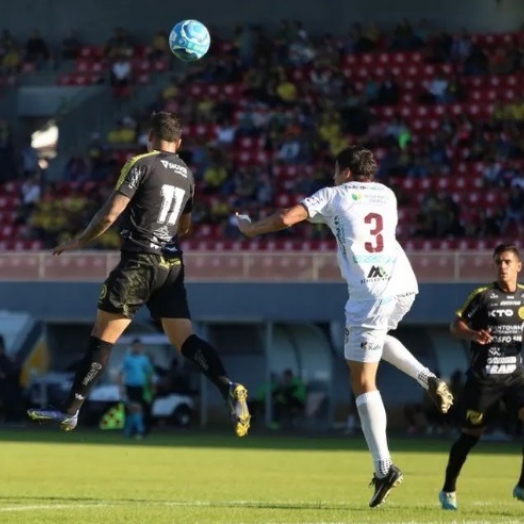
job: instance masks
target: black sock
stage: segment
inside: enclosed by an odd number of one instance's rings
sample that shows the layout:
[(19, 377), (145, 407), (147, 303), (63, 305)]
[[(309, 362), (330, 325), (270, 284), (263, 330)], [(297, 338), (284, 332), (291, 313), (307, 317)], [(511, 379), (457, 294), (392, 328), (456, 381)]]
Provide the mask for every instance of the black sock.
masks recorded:
[[(225, 399), (228, 397), (230, 381), (227, 378), (225, 369), (216, 350), (206, 341), (193, 334), (186, 340), (180, 349), (182, 355), (186, 358), (197, 364), (204, 375), (212, 382), (216, 385)], [(227, 382), (222, 379), (226, 378)]]
[(77, 369), (72, 387), (64, 406), (64, 410), (70, 414), (76, 413), (81, 407), (96, 381), (103, 373), (108, 362), (113, 344), (101, 340), (91, 336), (89, 343), (89, 347), (84, 357), (80, 363)]
[(470, 435), (462, 432), (460, 436), (455, 442), (451, 448), (447, 467), (445, 481), (443, 489), (444, 492), (456, 492), (456, 482), (462, 467), (466, 460), (467, 456), (472, 448), (476, 445), (480, 437)]
[(518, 485), (519, 487), (524, 488), (524, 446), (522, 451), (523, 455), (523, 459), (522, 461), (520, 479), (519, 477)]

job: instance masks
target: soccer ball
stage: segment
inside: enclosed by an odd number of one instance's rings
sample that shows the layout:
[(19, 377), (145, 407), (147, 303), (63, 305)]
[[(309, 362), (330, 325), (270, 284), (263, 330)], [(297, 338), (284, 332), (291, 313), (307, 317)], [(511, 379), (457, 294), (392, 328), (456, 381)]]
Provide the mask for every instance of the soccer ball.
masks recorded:
[(206, 26), (197, 20), (183, 20), (174, 26), (169, 36), (169, 46), (174, 55), (181, 60), (188, 62), (199, 60), (206, 54), (210, 46), (211, 41), (209, 32)]

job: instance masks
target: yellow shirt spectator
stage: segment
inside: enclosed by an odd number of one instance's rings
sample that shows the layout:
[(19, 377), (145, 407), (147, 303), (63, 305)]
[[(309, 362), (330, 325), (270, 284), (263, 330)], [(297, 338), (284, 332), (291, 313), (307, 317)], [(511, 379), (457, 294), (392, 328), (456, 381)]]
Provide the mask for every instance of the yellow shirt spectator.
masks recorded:
[(130, 144), (136, 141), (136, 133), (133, 128), (125, 127), (118, 127), (108, 133), (107, 142), (111, 144)]
[(218, 188), (224, 183), (227, 178), (227, 170), (222, 166), (211, 166), (205, 171), (204, 176), (204, 180), (207, 186), (214, 188)]
[(288, 102), (292, 102), (296, 100), (297, 96), (297, 89), (295, 85), (289, 81), (285, 80), (277, 88), (277, 93), (280, 98), (284, 101)]

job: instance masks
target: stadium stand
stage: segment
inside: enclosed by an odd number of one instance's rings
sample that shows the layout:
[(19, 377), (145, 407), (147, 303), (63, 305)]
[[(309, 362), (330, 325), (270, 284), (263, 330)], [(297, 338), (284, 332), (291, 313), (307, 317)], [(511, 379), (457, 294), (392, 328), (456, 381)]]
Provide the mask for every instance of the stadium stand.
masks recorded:
[[(400, 206), (399, 238), (409, 250), (483, 249), (491, 247), (497, 236), (517, 234), (522, 230), (524, 145), (520, 136), (524, 122), (524, 100), (519, 89), (524, 80), (524, 33), (452, 35), (433, 29), (424, 22), (415, 27), (400, 23), (392, 34), (383, 34), (378, 28), (355, 25), (345, 38), (312, 37), (299, 25), (283, 25), (272, 39), (263, 29), (239, 29), (234, 40), (216, 40), (209, 58), (179, 72), (165, 53), (160, 33), (149, 47), (125, 44), (125, 33), (116, 36), (104, 46), (81, 46), (76, 53), (74, 71), (57, 77), (59, 85), (85, 85), (105, 81), (116, 56), (131, 63), (132, 83), (147, 84), (155, 71), (172, 71), (173, 81), (145, 110), (121, 119), (107, 137), (94, 137), (83, 156), (69, 159), (63, 181), (46, 185), (39, 197), (27, 206), (27, 180), (15, 180), (4, 183), (0, 198), (0, 249), (39, 249), (53, 244), (59, 235), (71, 234), (108, 193), (120, 166), (147, 144), (144, 132), (150, 110), (163, 109), (180, 113), (186, 125), (183, 154), (194, 170), (199, 185), (193, 235), (184, 244), (193, 249), (239, 249), (330, 250), (333, 245), (329, 234), (322, 228), (306, 226), (291, 234), (284, 232), (255, 243), (239, 238), (230, 218), (235, 209), (246, 209), (255, 215), (295, 203), (303, 196), (331, 182), (333, 153), (354, 142), (364, 143), (374, 150), (380, 162), (379, 178), (397, 189)], [(109, 235), (101, 247), (112, 248), (119, 244), (116, 235)]]

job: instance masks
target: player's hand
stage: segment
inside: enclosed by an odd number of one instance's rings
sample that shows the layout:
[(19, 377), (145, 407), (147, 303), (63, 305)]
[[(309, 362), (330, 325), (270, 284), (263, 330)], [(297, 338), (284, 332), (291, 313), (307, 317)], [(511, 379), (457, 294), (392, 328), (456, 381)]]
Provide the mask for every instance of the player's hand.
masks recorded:
[(488, 344), (492, 342), (493, 338), (491, 334), (488, 330), (480, 330), (476, 332), (473, 341), (479, 344), (484, 345)]
[(65, 242), (61, 244), (53, 249), (53, 255), (57, 256), (61, 254), (65, 251), (70, 251), (82, 249), (83, 245), (79, 240), (75, 239), (71, 239), (71, 240)]
[(235, 215), (237, 220), (237, 225), (241, 233), (249, 237), (254, 236), (251, 220), (248, 215), (236, 213)]

